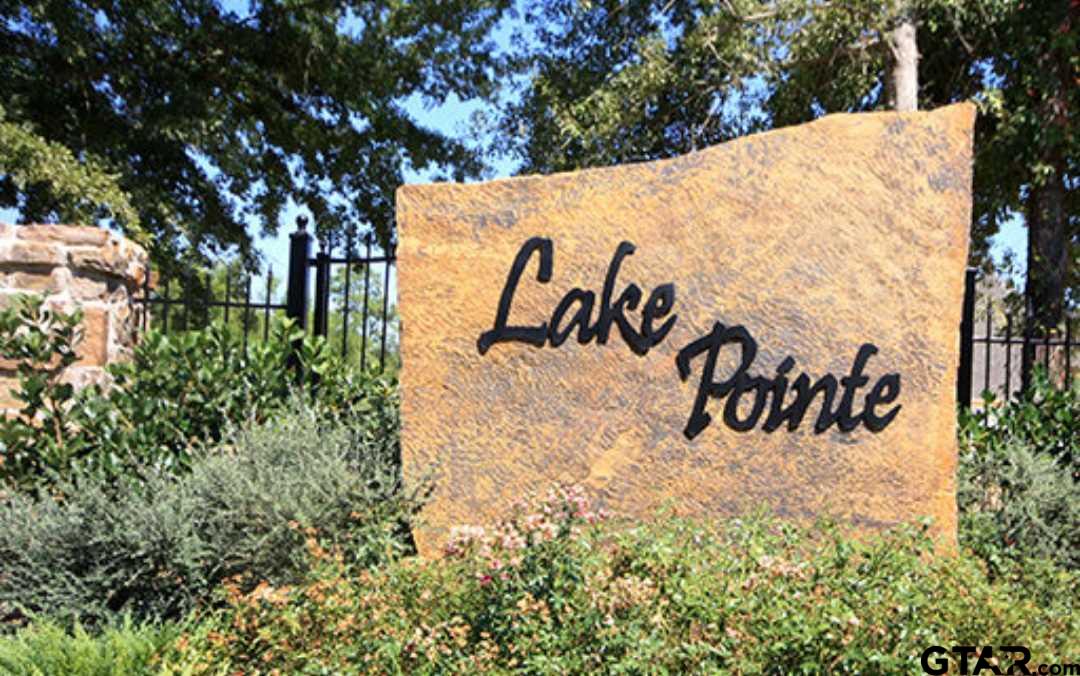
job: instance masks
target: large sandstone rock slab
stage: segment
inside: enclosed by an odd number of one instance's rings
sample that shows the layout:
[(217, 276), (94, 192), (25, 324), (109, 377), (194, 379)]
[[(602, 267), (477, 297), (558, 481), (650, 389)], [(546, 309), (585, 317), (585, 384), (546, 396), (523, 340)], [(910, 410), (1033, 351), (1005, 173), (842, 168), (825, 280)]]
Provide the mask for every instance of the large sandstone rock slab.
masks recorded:
[[(805, 520), (828, 512), (862, 528), (879, 528), (929, 515), (944, 541), (955, 541), (955, 378), (971, 196), (973, 106), (963, 104), (930, 112), (835, 115), (804, 125), (751, 136), (670, 160), (469, 185), (405, 185), (398, 194), (404, 472), (414, 479), (434, 469), (437, 486), (418, 539), (423, 554), (437, 553), (453, 525), (494, 521), (522, 494), (557, 481), (579, 483), (615, 512), (646, 516), (667, 502), (682, 512), (722, 516), (764, 506), (778, 514)], [(505, 332), (495, 331), (500, 300), (512, 290)], [(516, 288), (507, 289), (515, 257), (520, 260)], [(621, 264), (612, 276), (612, 259), (623, 241)]]

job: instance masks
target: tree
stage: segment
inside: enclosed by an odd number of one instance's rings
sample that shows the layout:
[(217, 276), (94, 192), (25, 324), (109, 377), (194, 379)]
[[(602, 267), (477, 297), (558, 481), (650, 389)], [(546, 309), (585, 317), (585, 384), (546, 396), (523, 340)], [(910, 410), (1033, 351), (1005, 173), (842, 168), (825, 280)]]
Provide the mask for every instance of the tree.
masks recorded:
[(888, 107), (899, 112), (912, 111), (918, 109), (918, 54), (916, 21), (911, 4), (904, 2), (897, 2), (890, 17), (893, 25), (885, 36), (887, 60), (887, 67), (884, 85)]
[(160, 263), (174, 262), (180, 254), (211, 254), (235, 245), (243, 256), (253, 255), (245, 219), (257, 217), (265, 233), (274, 233), (289, 201), (309, 211), (322, 231), (369, 224), (386, 241), (393, 227), (393, 195), (405, 167), (431, 167), (460, 179), (480, 169), (478, 161), (462, 143), (419, 125), (403, 105), (410, 96), (437, 103), (453, 95), (465, 99), (487, 94), (500, 69), (487, 35), (509, 0), (416, 0), (412, 2), (343, 0), (250, 0), (246, 13), (221, 0), (0, 0), (0, 94), (7, 120), (55, 148), (66, 148), (87, 174), (112, 176), (136, 213), (126, 213), (116, 195), (87, 197), (118, 208), (102, 210), (72, 209), (70, 191), (48, 177), (19, 175), (5, 164), (0, 179), (0, 206), (17, 207), (23, 220), (92, 219), (100, 217), (149, 241)]
[[(841, 110), (889, 107), (911, 109), (917, 53), (914, 47), (916, 6), (905, 0), (859, 0), (841, 3), (809, 2), (805, 0), (700, 2), (651, 0), (583, 2), (575, 0), (548, 0), (525, 17), (534, 25), (533, 51), (523, 61), (535, 70), (517, 105), (510, 105), (501, 121), (508, 142), (498, 148), (520, 156), (525, 171), (544, 171), (671, 156), (748, 133)], [(522, 49), (529, 49), (530, 40), (521, 40)]]
[(9, 204), (17, 202), (20, 193), (25, 194), (32, 185), (48, 185), (60, 218), (74, 222), (86, 222), (111, 217), (126, 224), (130, 230), (138, 231), (139, 219), (128, 198), (118, 184), (117, 177), (104, 171), (96, 159), (88, 158), (81, 163), (66, 147), (48, 141), (35, 134), (27, 125), (9, 122), (4, 119), (4, 109), (0, 105), (0, 174), (7, 178), (0, 185), (0, 201)]
[(983, 135), (984, 191), (997, 196), (997, 209), (1023, 212), (1028, 228), (1028, 271), (1025, 293), (1032, 330), (1039, 332), (1060, 326), (1067, 304), (1077, 302), (1077, 259), (1080, 249), (1080, 114), (1080, 0), (1064, 2), (1025, 2), (993, 29), (1002, 52), (997, 58), (989, 56), (993, 78), (1000, 82), (993, 91), (991, 115)]
[(1004, 222), (1019, 213), (1026, 217), (1031, 244), (1028, 284), (1033, 317), (1044, 326), (1056, 326), (1061, 319), (1066, 285), (1076, 284), (1077, 194), (1077, 136), (1078, 1), (1026, 3), (1018, 0), (801, 0), (696, 2), (675, 0), (592, 1), (547, 0), (525, 17), (533, 27), (532, 36), (520, 42), (529, 76), (518, 102), (507, 106), (500, 120), (501, 138), (495, 149), (520, 158), (522, 172), (544, 172), (668, 157), (759, 130), (804, 122), (830, 112), (930, 108), (962, 100), (977, 100), (981, 113), (977, 122), (972, 261), (989, 267), (988, 242)]
[(542, 173), (672, 156), (764, 128), (767, 121), (755, 113), (745, 78), (753, 74), (753, 26), (713, 3), (665, 2), (658, 0), (603, 0), (585, 3), (577, 0), (550, 0), (532, 5), (523, 17), (533, 32), (517, 39), (518, 66), (531, 74), (519, 100), (505, 105), (495, 149), (520, 158), (522, 173)]
[[(933, 107), (971, 98), (979, 102), (981, 115), (977, 119), (972, 262), (989, 270), (988, 241), (1007, 220), (1022, 214), (1028, 227), (1028, 260), (1026, 292), (1031, 331), (1038, 333), (1059, 327), (1077, 284), (1075, 259), (1080, 222), (1077, 160), (1080, 150), (1076, 113), (1080, 108), (1080, 91), (1075, 78), (1080, 69), (1080, 2), (1021, 2), (1017, 0), (920, 0), (899, 8), (894, 5), (884, 17), (886, 22), (899, 17), (915, 21), (920, 28), (916, 58), (922, 59), (917, 93), (922, 107)], [(769, 106), (776, 125), (799, 123), (816, 115), (814, 92), (829, 90), (832, 74), (816, 61), (824, 46), (810, 42), (810, 48), (800, 52), (773, 75)], [(848, 73), (861, 69), (865, 74), (847, 101), (840, 100), (824, 110), (864, 110), (882, 107), (875, 97), (875, 74), (882, 69), (870, 52), (845, 50), (830, 64)], [(882, 9), (874, 3), (853, 3), (817, 12), (811, 32), (827, 35), (841, 23), (834, 12), (846, 13), (859, 4), (870, 9), (866, 21)], [(799, 82), (799, 87), (786, 86), (785, 77)], [(853, 38), (857, 23), (845, 36)], [(890, 73), (887, 57), (883, 72)]]

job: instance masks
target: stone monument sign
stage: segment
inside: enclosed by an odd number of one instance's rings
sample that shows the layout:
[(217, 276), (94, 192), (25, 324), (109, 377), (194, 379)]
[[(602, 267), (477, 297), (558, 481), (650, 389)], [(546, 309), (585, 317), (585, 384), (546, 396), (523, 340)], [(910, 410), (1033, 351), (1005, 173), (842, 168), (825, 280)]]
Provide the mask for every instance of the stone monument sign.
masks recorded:
[(879, 528), (929, 515), (943, 540), (955, 540), (956, 384), (958, 337), (971, 208), (973, 106), (964, 103), (930, 112), (833, 115), (805, 125), (757, 134), (669, 160), (476, 184), (409, 185), (397, 197), (402, 354), (403, 463), (407, 477), (434, 470), (436, 486), (418, 542), (423, 553), (436, 553), (453, 525), (496, 520), (519, 496), (557, 481), (580, 483), (610, 510), (645, 517), (666, 502), (689, 514), (729, 515), (765, 505), (776, 514), (805, 520), (827, 512), (861, 528)]

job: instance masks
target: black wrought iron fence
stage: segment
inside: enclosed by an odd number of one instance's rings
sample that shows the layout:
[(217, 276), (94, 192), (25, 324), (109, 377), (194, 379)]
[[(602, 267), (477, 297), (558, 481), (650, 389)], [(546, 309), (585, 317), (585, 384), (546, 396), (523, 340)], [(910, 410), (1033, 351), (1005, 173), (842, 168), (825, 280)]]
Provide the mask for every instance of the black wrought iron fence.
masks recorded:
[[(347, 235), (339, 250), (330, 239), (320, 240), (317, 254), (311, 256), (315, 238), (305, 230), (303, 221), (298, 221), (298, 229), (290, 237), (290, 269), (287, 302), (287, 316), (303, 319), (305, 328), (310, 312), (310, 331), (314, 335), (323, 337), (339, 348), (342, 354), (359, 363), (362, 370), (377, 362), (379, 372), (399, 366), (399, 326), (396, 304), (396, 248), (393, 242), (384, 248), (378, 246), (372, 232), (357, 238)], [(308, 294), (309, 272), (314, 269), (314, 294)]]
[(148, 269), (142, 289), (142, 295), (134, 299), (143, 309), (140, 315), (140, 328), (145, 331), (151, 326), (166, 333), (201, 328), (217, 321), (235, 325), (242, 333), (245, 346), (250, 338), (269, 339), (269, 329), (274, 320), (286, 316), (286, 304), (274, 301), (277, 282), (272, 267), (268, 269), (266, 275), (258, 279), (252, 274), (238, 274), (226, 267), (218, 271), (212, 270), (195, 272), (189, 271), (182, 275), (157, 277)]
[(1041, 365), (1052, 383), (1060, 387), (1071, 387), (1078, 376), (1080, 367), (1080, 343), (1073, 338), (1077, 317), (1067, 316), (1060, 326), (1047, 329), (1028, 322), (1024, 312), (1011, 307), (1004, 299), (985, 296), (980, 304), (976, 284), (977, 271), (968, 269), (965, 281), (965, 293), (960, 332), (961, 355), (957, 381), (957, 399), (963, 407), (982, 407), (987, 394), (997, 401), (1004, 401), (1015, 397), (1030, 386), (1035, 368)]
[[(134, 300), (142, 306), (140, 322), (144, 330), (151, 326), (165, 332), (184, 331), (219, 323), (229, 324), (243, 336), (245, 348), (250, 340), (271, 340), (271, 324), (289, 317), (303, 330), (325, 338), (330, 346), (365, 370), (395, 370), (400, 363), (396, 299), (396, 260), (393, 246), (382, 249), (371, 234), (347, 239), (337, 249), (327, 241), (321, 242), (317, 254), (312, 254), (316, 238), (307, 231), (302, 218), (290, 238), (289, 272), (284, 279), (276, 276), (272, 267), (258, 277), (230, 264), (169, 278), (148, 272), (141, 295)], [(314, 287), (308, 283), (314, 269)]]

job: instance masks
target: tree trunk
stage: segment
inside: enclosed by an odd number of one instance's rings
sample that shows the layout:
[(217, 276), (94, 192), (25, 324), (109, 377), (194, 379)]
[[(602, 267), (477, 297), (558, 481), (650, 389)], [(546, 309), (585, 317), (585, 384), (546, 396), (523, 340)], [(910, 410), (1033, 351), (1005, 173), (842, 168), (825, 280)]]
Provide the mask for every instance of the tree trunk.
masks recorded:
[(1026, 296), (1035, 329), (1042, 331), (1057, 328), (1063, 318), (1066, 278), (1068, 270), (1067, 223), (1065, 177), (1065, 163), (1059, 159), (1051, 163), (1053, 170), (1043, 184), (1031, 187), (1027, 208), (1028, 240), (1028, 255), (1026, 287)]
[(1026, 318), (1024, 348), (1022, 352), (1022, 386), (1026, 389), (1030, 384), (1032, 366), (1039, 362), (1041, 349), (1039, 342), (1048, 338), (1064, 319), (1064, 301), (1068, 261), (1065, 204), (1064, 162), (1056, 162), (1052, 173), (1043, 184), (1031, 187), (1026, 207), (1026, 216), (1028, 231), (1027, 266), (1025, 289), (1025, 310)]
[[(1033, 177), (1024, 207), (1028, 230), (1027, 270), (1025, 288), (1027, 323), (1026, 328), (1029, 338), (1045, 338), (1060, 327), (1065, 317), (1065, 299), (1069, 268), (1069, 246), (1070, 238), (1066, 208), (1067, 187), (1066, 182), (1067, 164), (1062, 145), (1048, 144), (1041, 149), (1040, 159), (1050, 170), (1040, 181)], [(1059, 46), (1052, 47), (1038, 60), (1038, 68), (1049, 75), (1049, 90), (1043, 93), (1039, 111), (1042, 125), (1066, 138), (1069, 126), (1069, 93), (1075, 84), (1071, 53)], [(1080, 1), (1074, 0), (1061, 16), (1056, 33), (1067, 35), (1073, 26), (1080, 22)], [(1035, 355), (1032, 347), (1025, 345), (1023, 364), (1026, 377)]]
[(888, 60), (888, 71), (885, 76), (885, 85), (888, 104), (892, 109), (901, 112), (918, 110), (918, 61), (919, 57), (916, 39), (917, 35), (915, 23), (909, 14), (898, 19), (895, 26), (887, 36)]

